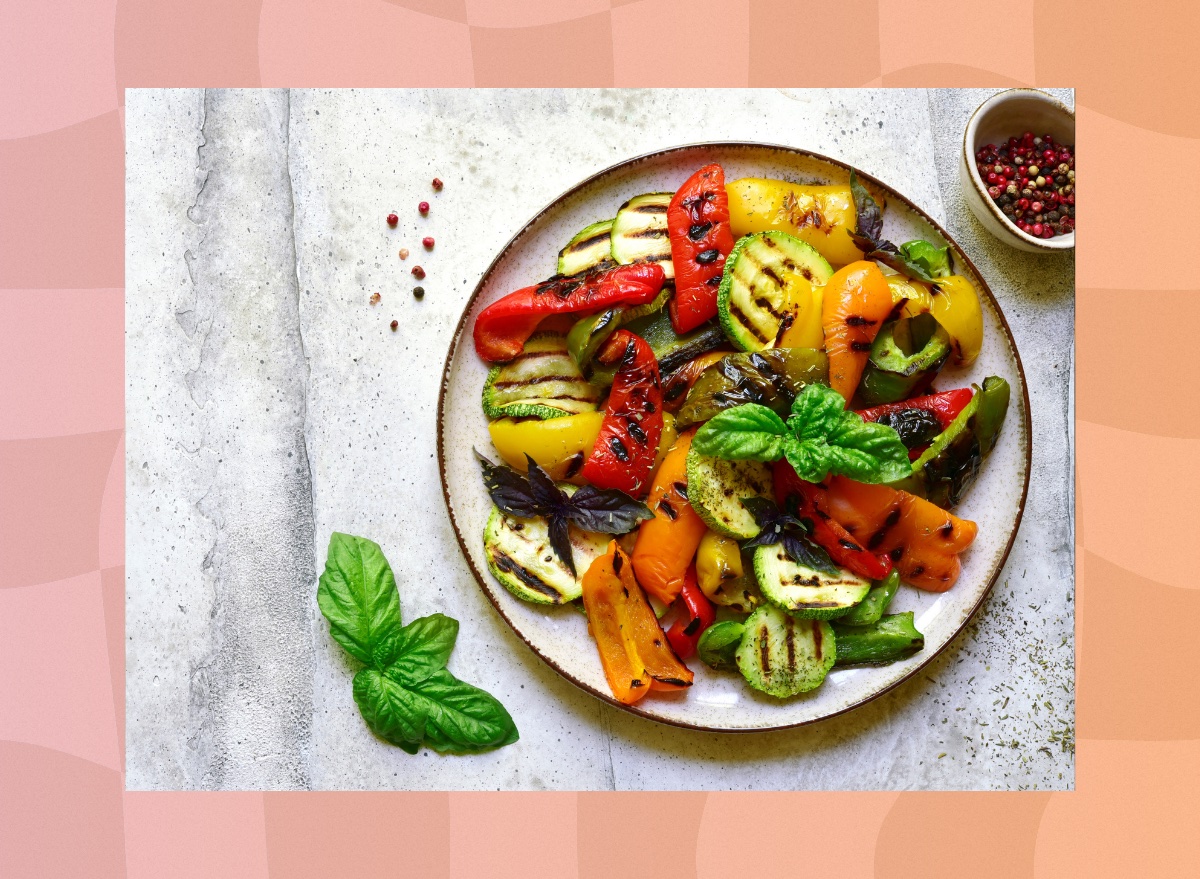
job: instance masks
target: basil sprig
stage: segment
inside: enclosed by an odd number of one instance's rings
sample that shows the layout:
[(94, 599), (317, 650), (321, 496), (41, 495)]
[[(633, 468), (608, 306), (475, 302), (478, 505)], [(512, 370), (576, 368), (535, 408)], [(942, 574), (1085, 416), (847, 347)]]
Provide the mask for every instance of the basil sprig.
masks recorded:
[(401, 625), (399, 597), (393, 573), (379, 546), (368, 539), (335, 532), (331, 536), (324, 573), (320, 577), (317, 595), (318, 606), (329, 623), (331, 636), (353, 657), (366, 665), (353, 678), (353, 696), (367, 725), (376, 735), (414, 755), (423, 744), (442, 753), (474, 753), (504, 746), (519, 740), (517, 727), (501, 703), (485, 691), (461, 681), (445, 669), (460, 627), (455, 619), (436, 613)]
[(781, 544), (789, 557), (798, 564), (823, 573), (836, 574), (838, 569), (826, 551), (809, 538), (813, 526), (811, 521), (795, 516), (793, 510), (782, 510), (768, 499), (757, 497), (742, 498), (742, 502), (760, 527), (759, 534), (742, 544), (742, 550), (748, 550), (755, 547)]
[(654, 514), (646, 505), (615, 489), (600, 489), (587, 484), (570, 495), (560, 489), (543, 469), (527, 454), (528, 478), (509, 467), (496, 465), (476, 451), (482, 469), (485, 486), (492, 500), (503, 513), (521, 518), (543, 518), (547, 520), (551, 546), (573, 575), (576, 574), (569, 534), (569, 525), (573, 524), (584, 531), (615, 534), (624, 534), (636, 528), (641, 521), (654, 518)]
[(843, 475), (862, 483), (879, 483), (896, 481), (911, 474), (911, 466), (907, 450), (894, 429), (882, 424), (864, 421), (856, 412), (844, 410), (845, 402), (839, 393), (824, 385), (810, 384), (797, 396), (787, 421), (765, 406), (749, 403), (720, 412), (697, 431), (692, 444), (699, 454), (735, 460), (773, 461), (785, 457), (802, 479), (809, 482), (820, 482), (831, 473)]
[(864, 254), (864, 259), (880, 262), (913, 279), (928, 282), (952, 273), (948, 246), (939, 249), (925, 240), (914, 240), (898, 247), (891, 242), (882, 238), (882, 213), (879, 205), (857, 178), (853, 169), (850, 174), (850, 186), (856, 213), (856, 231), (850, 233), (851, 240)]

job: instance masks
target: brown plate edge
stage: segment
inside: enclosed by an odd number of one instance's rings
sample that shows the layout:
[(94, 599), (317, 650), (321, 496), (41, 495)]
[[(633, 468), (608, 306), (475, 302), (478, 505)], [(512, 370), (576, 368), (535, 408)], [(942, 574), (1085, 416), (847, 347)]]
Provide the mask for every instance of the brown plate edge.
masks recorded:
[[(1009, 556), (1023, 518), (1032, 467), (1032, 416), (1027, 381), (1019, 351), (1004, 312), (987, 282), (964, 250), (939, 223), (898, 190), (846, 163), (809, 150), (777, 144), (747, 141), (716, 141), (692, 143), (653, 151), (623, 160), (590, 175), (549, 202), (518, 230), (498, 252), (483, 274), (464, 306), (445, 360), (438, 400), (436, 449), (442, 494), (457, 542), (482, 592), (515, 635), (539, 658), (563, 678), (594, 697), (631, 714), (674, 727), (712, 733), (762, 733), (793, 729), (829, 720), (868, 704), (908, 681), (956, 641), (990, 595)], [(483, 575), (472, 560), (450, 500), (446, 477), (443, 427), (446, 395), (453, 359), (463, 338), (467, 318), (487, 279), (517, 240), (556, 205), (604, 176), (644, 161), (676, 153), (705, 148), (743, 149), (758, 148), (777, 150), (826, 162), (850, 171), (888, 192), (893, 192), (950, 243), (969, 267), (993, 305), (1011, 347), (1021, 381), (1025, 418), (1025, 476), (1013, 529), (995, 570), (986, 587), (959, 627), (946, 642), (909, 673), (859, 701), (824, 716), (781, 726), (736, 728), (711, 727), (662, 717), (623, 703), (575, 678), (544, 653), (519, 631), (485, 585)]]

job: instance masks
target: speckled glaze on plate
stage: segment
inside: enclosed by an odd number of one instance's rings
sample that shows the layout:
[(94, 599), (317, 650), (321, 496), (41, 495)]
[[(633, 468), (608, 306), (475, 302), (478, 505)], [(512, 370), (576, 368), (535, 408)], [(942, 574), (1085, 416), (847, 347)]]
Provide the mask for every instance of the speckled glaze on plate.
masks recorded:
[(716, 673), (694, 659), (695, 685), (683, 694), (652, 694), (632, 707), (613, 700), (582, 614), (571, 608), (549, 608), (520, 601), (490, 577), (484, 557), (482, 535), (491, 508), (472, 449), (493, 453), (480, 396), (488, 368), (475, 353), (470, 331), (479, 312), (502, 296), (554, 274), (558, 250), (584, 225), (612, 216), (624, 201), (642, 192), (673, 191), (701, 165), (719, 161), (730, 180), (753, 175), (824, 184), (848, 182), (850, 167), (827, 157), (788, 147), (747, 143), (709, 143), (675, 147), (624, 161), (585, 179), (536, 215), (505, 246), (485, 272), (465, 308), (446, 359), (438, 410), (438, 462), (445, 500), (458, 541), (480, 587), (515, 633), (558, 673), (591, 694), (623, 709), (664, 723), (710, 731), (743, 732), (774, 730), (806, 724), (848, 711), (880, 695), (917, 672), (951, 642), (979, 608), (1000, 572), (1021, 523), (1032, 452), (1028, 394), (1017, 349), (999, 305), (967, 256), (931, 218), (893, 189), (860, 171), (864, 184), (885, 195), (884, 236), (897, 242), (918, 238), (951, 245), (956, 271), (972, 280), (980, 294), (985, 330), (983, 353), (969, 369), (945, 368), (937, 385), (946, 389), (981, 382), (986, 375), (1002, 375), (1012, 386), (1010, 409), (997, 444), (956, 514), (979, 523), (978, 537), (964, 556), (961, 578), (950, 591), (937, 595), (902, 586), (889, 611), (913, 611), (926, 640), (922, 653), (888, 666), (835, 669), (818, 690), (783, 701), (755, 692), (736, 673)]

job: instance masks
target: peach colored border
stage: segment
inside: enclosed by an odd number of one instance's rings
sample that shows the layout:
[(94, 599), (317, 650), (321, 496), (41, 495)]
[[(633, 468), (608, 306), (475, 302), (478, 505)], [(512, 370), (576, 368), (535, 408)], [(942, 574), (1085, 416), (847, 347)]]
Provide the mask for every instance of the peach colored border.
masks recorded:
[[(1192, 629), (1200, 604), (1188, 538), (1200, 524), (1200, 480), (1195, 467), (1200, 419), (1167, 377), (1192, 374), (1190, 331), (1200, 317), (1200, 287), (1178, 241), (1200, 218), (1200, 127), (1193, 97), (1193, 35), (1200, 27), (1200, 6), (1190, 3), (1127, 4), (1108, 0), (1017, 0), (1002, 6), (926, 0), (855, 0), (819, 5), (782, 0), (398, 0), (8, 0), (3, 16), (6, 45), (0, 65), (0, 563), (0, 872), (12, 876), (128, 877), (308, 877), (402, 872), (421, 877), (602, 877), (621, 867), (664, 877), (716, 877), (747, 869), (771, 878), (835, 868), (844, 877), (1057, 877), (1200, 876), (1200, 852), (1190, 842), (1200, 821), (1200, 703), (1186, 696), (1200, 672)], [(942, 794), (125, 794), (122, 786), (123, 692), (123, 88), (132, 85), (360, 85), (1076, 85), (1084, 194), (1078, 256), (1078, 783), (1074, 793)], [(1169, 223), (1131, 215), (1129, 174), (1136, 156)], [(796, 822), (813, 815), (854, 815), (836, 838), (807, 836), (798, 850)], [(758, 831), (752, 845), (731, 831), (750, 815)], [(1130, 663), (1131, 644), (1154, 646)]]

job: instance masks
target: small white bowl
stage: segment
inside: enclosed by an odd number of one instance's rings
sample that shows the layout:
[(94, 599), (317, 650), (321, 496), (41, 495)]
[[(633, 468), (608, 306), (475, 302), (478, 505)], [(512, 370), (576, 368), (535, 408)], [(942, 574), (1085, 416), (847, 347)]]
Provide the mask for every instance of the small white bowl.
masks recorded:
[(964, 196), (969, 207), (982, 224), (1001, 241), (1023, 251), (1043, 253), (1072, 250), (1075, 245), (1075, 232), (1046, 239), (1038, 238), (1024, 232), (1006, 218), (1001, 209), (989, 196), (986, 182), (979, 176), (974, 155), (980, 146), (990, 143), (998, 145), (1013, 136), (1019, 136), (1026, 131), (1051, 135), (1056, 143), (1075, 146), (1075, 119), (1073, 111), (1047, 93), (1034, 89), (1016, 88), (997, 93), (985, 101), (975, 110), (966, 127), (959, 171)]

